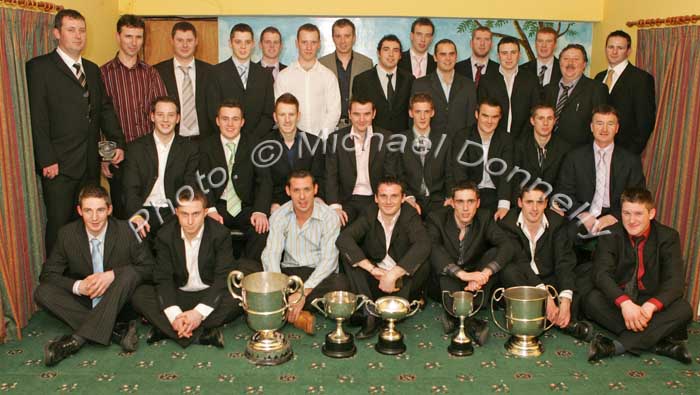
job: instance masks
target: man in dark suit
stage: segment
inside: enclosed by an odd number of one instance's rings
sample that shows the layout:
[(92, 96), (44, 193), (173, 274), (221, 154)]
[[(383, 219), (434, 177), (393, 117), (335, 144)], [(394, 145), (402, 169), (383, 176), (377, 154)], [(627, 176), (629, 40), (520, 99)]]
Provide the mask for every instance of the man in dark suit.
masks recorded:
[(403, 52), (398, 67), (411, 73), (417, 79), (434, 72), (436, 68), (436, 63), (434, 58), (428, 51), (433, 39), (435, 27), (432, 21), (429, 18), (421, 17), (412, 22), (410, 35), (411, 47), (409, 50)]
[[(342, 231), (336, 242), (345, 272), (350, 282), (352, 293), (368, 296), (373, 300), (385, 295), (396, 295), (409, 300), (422, 298), (423, 287), (429, 276), (430, 270), (429, 258), (431, 243), (420, 216), (409, 204), (402, 202), (405, 197), (402, 184), (397, 178), (387, 177), (380, 180), (374, 199), (375, 203), (370, 206), (365, 213)], [(369, 314), (363, 314), (363, 329), (355, 336), (359, 339), (365, 339), (374, 335), (379, 328), (379, 320)]]
[(350, 104), (350, 116), (351, 126), (338, 130), (330, 135), (326, 143), (330, 148), (326, 153), (325, 164), (326, 202), (338, 215), (342, 226), (346, 225), (362, 214), (371, 202), (378, 185), (379, 179), (386, 174), (385, 164), (387, 153), (386, 141), (389, 137), (388, 132), (380, 128), (373, 128), (372, 123), (375, 113), (373, 104), (370, 100), (360, 97), (352, 97)]
[(609, 234), (601, 236), (595, 253), (593, 274), (596, 286), (586, 299), (585, 308), (586, 314), (613, 334), (612, 339), (599, 333), (589, 346), (588, 360), (596, 360), (629, 352), (633, 354), (649, 351), (669, 357), (688, 365), (693, 362), (687, 347), (687, 329), (693, 314), (690, 306), (683, 296), (684, 286), (684, 268), (678, 231), (654, 221), (656, 211), (651, 193), (645, 189), (631, 188), (622, 193), (622, 223), (611, 226)]
[(206, 105), (206, 86), (213, 67), (208, 63), (195, 58), (195, 53), (198, 45), (197, 32), (193, 24), (186, 21), (181, 21), (174, 24), (171, 33), (171, 40), (174, 57), (163, 61), (154, 66), (166, 87), (168, 95), (176, 99), (180, 105), (182, 117), (179, 127), (179, 134), (194, 140), (198, 140), (214, 132), (209, 127), (209, 123)]
[(478, 88), (478, 99), (489, 98), (493, 99), (499, 103), (502, 109), (503, 113), (497, 129), (510, 134), (514, 141), (523, 133), (530, 131), (528, 120), (531, 108), (540, 101), (540, 89), (536, 78), (529, 74), (519, 71), (518, 62), (520, 56), (519, 41), (513, 37), (507, 36), (499, 41), (497, 48), (500, 64), (498, 72), (489, 74), (483, 77)]
[(242, 131), (243, 134), (250, 134), (254, 141), (259, 140), (270, 131), (273, 125), (272, 114), (274, 110), (274, 95), (272, 74), (263, 69), (260, 65), (250, 60), (254, 46), (254, 35), (251, 27), (246, 24), (236, 24), (232, 29), (230, 35), (230, 44), (233, 54), (231, 58), (214, 66), (211, 78), (208, 84), (206, 100), (211, 129), (215, 131), (219, 129), (216, 122), (219, 106), (225, 99), (235, 99), (245, 107), (246, 121)]
[(454, 184), (453, 171), (454, 162), (452, 156), (451, 144), (446, 134), (431, 133), (430, 122), (434, 114), (433, 101), (429, 94), (419, 93), (411, 97), (409, 113), (413, 121), (413, 127), (400, 133), (405, 141), (404, 149), (389, 153), (387, 160), (387, 174), (398, 178), (405, 186), (406, 202), (413, 206), (424, 219), (430, 212), (450, 203), (448, 199)]
[(401, 54), (401, 41), (394, 35), (385, 35), (380, 41), (377, 48), (378, 63), (375, 67), (360, 74), (355, 78), (353, 88), (353, 96), (361, 96), (370, 99), (373, 103), (376, 110), (376, 114), (373, 125), (395, 133), (408, 129), (408, 104), (412, 85), (415, 78), (410, 72), (397, 67)]
[(442, 39), (435, 46), (435, 59), (437, 63), (437, 70), (430, 74), (415, 81), (412, 88), (411, 96), (417, 93), (429, 93), (433, 99), (436, 113), (431, 123), (431, 129), (439, 133), (447, 133), (451, 138), (457, 131), (472, 127), (475, 123), (472, 115), (476, 106), (476, 91), (474, 83), (465, 77), (455, 72), (455, 64), (457, 57), (456, 45), (450, 39)]
[(481, 78), (489, 74), (498, 73), (499, 64), (488, 57), (492, 47), (492, 33), (489, 27), (481, 26), (473, 30), (470, 43), (471, 53), (470, 57), (457, 63), (455, 67), (456, 72), (466, 77), (474, 82), (476, 88), (478, 88)]
[(608, 87), (609, 97), (608, 102), (618, 110), (620, 127), (616, 142), (626, 149), (635, 154), (641, 155), (654, 128), (656, 119), (656, 105), (654, 77), (647, 72), (636, 67), (629, 63), (628, 58), (631, 51), (631, 38), (628, 33), (618, 30), (609, 34), (606, 41), (606, 54), (608, 62), (608, 69), (597, 74), (595, 80), (603, 83)]
[(167, 96), (155, 98), (151, 106), (151, 119), (154, 124), (154, 132), (141, 137), (129, 144), (127, 148), (128, 155), (124, 167), (124, 188), (126, 200), (126, 209), (135, 231), (144, 239), (150, 232), (149, 243), (152, 243), (160, 226), (172, 216), (174, 203), (184, 187), (196, 185), (196, 174), (198, 163), (198, 149), (183, 137), (175, 134), (175, 129), (180, 119), (179, 104), (174, 98)]
[[(490, 211), (480, 209), (479, 190), (473, 181), (458, 183), (452, 191), (452, 206), (432, 213), (428, 216), (427, 229), (432, 241), (430, 260), (439, 285), (439, 291), (474, 291), (483, 290), (483, 298), (490, 298), (491, 289), (497, 280), (497, 273), (511, 261), (514, 254), (512, 242), (505, 232), (496, 224)], [(488, 326), (485, 321), (469, 318), (466, 323), (470, 337), (481, 346), (486, 342), (488, 334)], [(443, 328), (446, 334), (455, 330), (455, 321), (445, 312), (442, 318)]]
[(77, 212), (83, 218), (65, 225), (59, 232), (55, 247), (43, 267), (34, 297), (37, 303), (63, 321), (72, 328), (73, 334), (60, 337), (47, 343), (44, 349), (44, 363), (48, 366), (53, 366), (70, 355), (75, 353), (88, 341), (103, 345), (109, 345), (111, 339), (119, 342), (125, 352), (134, 352), (138, 344), (135, 322), (116, 324), (118, 315), (140, 282), (150, 280), (153, 263), (153, 258), (143, 244), (136, 239), (125, 221), (110, 218), (112, 207), (109, 195), (102, 187), (89, 185), (81, 190)]
[(259, 45), (261, 49), (262, 53), (261, 59), (258, 63), (265, 69), (271, 71), (273, 78), (273, 82), (276, 78), (280, 71), (284, 70), (287, 66), (280, 62), (279, 58), (282, 48), (282, 37), (280, 32), (275, 26), (268, 26), (261, 32)]
[(37, 170), (40, 174), (47, 218), (45, 241), (46, 252), (50, 253), (60, 228), (76, 216), (74, 209), (80, 189), (85, 184), (99, 182), (100, 167), (97, 148), (100, 131), (110, 140), (117, 143), (117, 149), (111, 164), (119, 164), (124, 158), (125, 140), (112, 104), (107, 94), (97, 65), (80, 56), (86, 44), (86, 25), (84, 17), (76, 10), (64, 9), (56, 14), (52, 36), (59, 42), (55, 51), (32, 59), (26, 64), (28, 90), (34, 151)]
[(554, 55), (557, 44), (558, 32), (548, 25), (539, 29), (536, 34), (536, 38), (535, 47), (537, 55), (536, 59), (534, 59), (521, 65), (520, 68), (523, 72), (529, 73), (537, 78), (541, 88), (546, 86), (551, 82), (557, 83), (562, 78), (559, 61)]
[(229, 272), (237, 268), (234, 260), (231, 241), (228, 229), (206, 215), (207, 202), (204, 193), (198, 190), (189, 190), (182, 193), (176, 207), (177, 220), (168, 222), (160, 231), (156, 240), (157, 261), (153, 271), (154, 285), (142, 285), (133, 293), (133, 307), (147, 319), (152, 326), (147, 339), (149, 344), (168, 338), (172, 339), (182, 347), (186, 347), (193, 343), (224, 348), (224, 337), (220, 327), (243, 313), (242, 309), (227, 291), (226, 279)]
[(573, 148), (589, 143), (591, 140), (589, 128), (593, 108), (601, 104), (606, 104), (608, 96), (604, 85), (583, 75), (588, 60), (584, 47), (579, 44), (569, 44), (560, 52), (560, 67), (563, 77), (558, 81), (554, 81), (544, 88), (544, 102), (555, 107), (557, 120), (554, 133), (559, 135)]
[(201, 142), (200, 147), (199, 177), (200, 187), (208, 195), (208, 215), (228, 228), (241, 230), (246, 236), (245, 256), (258, 260), (265, 245), (265, 234), (269, 226), (267, 217), (271, 204), (271, 180), (266, 168), (255, 162), (260, 156), (253, 156), (253, 149), (256, 143), (255, 136), (243, 134), (242, 129), (246, 121), (241, 103), (234, 100), (226, 100), (220, 104), (216, 120), (220, 133), (210, 136)]

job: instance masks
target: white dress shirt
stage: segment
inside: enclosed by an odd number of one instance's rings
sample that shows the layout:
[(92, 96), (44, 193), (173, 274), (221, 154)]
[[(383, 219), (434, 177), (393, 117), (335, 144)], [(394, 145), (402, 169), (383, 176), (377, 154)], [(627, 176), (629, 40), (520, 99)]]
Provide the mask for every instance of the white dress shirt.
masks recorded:
[(169, 207), (164, 187), (164, 180), (167, 162), (170, 150), (174, 139), (174, 135), (170, 135), (170, 139), (167, 143), (163, 143), (159, 137), (153, 131), (153, 137), (157, 151), (158, 169), (158, 175), (153, 187), (144, 204), (144, 206), (160, 207)]
[(437, 75), (438, 77), (447, 101), (449, 104), (449, 102), (451, 87), (454, 81), (454, 77), (455, 71), (453, 70), (452, 69), (451, 74), (450, 82), (448, 84), (443, 78), (443, 73), (439, 71), (437, 71)]
[(352, 126), (350, 134), (353, 138), (356, 161), (356, 171), (357, 175), (355, 185), (353, 191), (353, 195), (369, 196), (373, 196), (369, 172), (369, 160), (371, 148), (371, 142), (373, 134), (372, 128), (370, 125), (365, 133), (364, 143), (359, 135)]
[(378, 263), (377, 262), (377, 266), (387, 271), (393, 269), (397, 264), (393, 259), (388, 253), (390, 247), (390, 243), (392, 236), (393, 231), (400, 215), (400, 210), (387, 222), (385, 222), (382, 216), (381, 211), (378, 211), (377, 219), (382, 226), (384, 231), (386, 251), (383, 260)]
[(505, 73), (502, 66), (499, 67), (499, 72), (502, 76), (506, 85), (509, 102), (508, 114), (507, 123), (507, 132), (509, 133), (511, 132), (512, 118), (512, 111), (511, 100), (514, 83), (514, 81), (518, 73), (518, 68), (516, 65), (515, 71), (510, 77)]
[[(192, 91), (195, 98), (196, 98), (196, 63), (194, 57), (189, 64), (181, 64), (173, 57), (175, 78), (177, 87), (178, 95), (181, 104), (184, 97), (183, 86), (184, 75), (180, 67), (186, 68), (189, 67), (188, 73), (191, 83)], [(180, 136), (194, 136), (200, 134), (198, 122), (195, 122), (193, 127), (188, 129), (181, 121), (179, 132)], [(196, 119), (198, 115), (195, 110), (194, 115)]]
[[(487, 164), (489, 159), (488, 154), (490, 147), (491, 139), (487, 140), (482, 140), (481, 144), (483, 151), (483, 162), (482, 179), (478, 186), (479, 189), (489, 188), (492, 189), (496, 189), (496, 185), (491, 178), (489, 173), (487, 170)], [(510, 209), (510, 200), (498, 200), (498, 208)]]

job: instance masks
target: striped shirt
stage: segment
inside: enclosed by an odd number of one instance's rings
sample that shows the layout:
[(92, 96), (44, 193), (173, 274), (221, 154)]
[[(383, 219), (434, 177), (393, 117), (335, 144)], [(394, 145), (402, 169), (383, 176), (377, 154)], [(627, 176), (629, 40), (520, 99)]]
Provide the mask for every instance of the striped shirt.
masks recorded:
[(291, 201), (284, 204), (269, 217), (270, 230), (266, 246), (262, 254), (263, 270), (273, 272), (281, 272), (281, 267), (311, 267), (315, 269), (304, 284), (304, 288), (315, 288), (322, 281), (330, 275), (338, 272), (338, 257), (339, 253), (335, 243), (340, 231), (340, 223), (337, 214), (319, 199), (315, 199), (311, 217), (299, 228)]
[(121, 125), (127, 143), (151, 132), (153, 127), (149, 117), (151, 101), (157, 97), (167, 95), (167, 91), (156, 69), (140, 60), (131, 68), (124, 66), (116, 55), (115, 58), (100, 67), (107, 94), (111, 97)]

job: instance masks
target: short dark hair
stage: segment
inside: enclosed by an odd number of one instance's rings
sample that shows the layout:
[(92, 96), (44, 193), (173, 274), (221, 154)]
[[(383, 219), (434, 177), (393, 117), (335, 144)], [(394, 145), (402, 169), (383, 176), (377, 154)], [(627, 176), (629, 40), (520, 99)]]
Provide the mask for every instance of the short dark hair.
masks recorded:
[(486, 105), (492, 107), (498, 107), (501, 112), (501, 114), (503, 113), (503, 109), (500, 104), (497, 100), (491, 97), (486, 96), (481, 99), (478, 103), (476, 109), (477, 112), (480, 112), (481, 108), (482, 105)]
[(354, 23), (350, 20), (346, 18), (342, 18), (335, 21), (332, 26), (332, 30), (331, 33), (333, 34), (335, 28), (337, 27), (339, 28), (351, 26), (353, 35), (357, 34), (356, 33), (355, 27)]
[(233, 39), (235, 32), (247, 32), (251, 34), (251, 37), (254, 41), (254, 33), (251, 26), (247, 24), (243, 23), (239, 23), (235, 25), (231, 28), (229, 40)]
[(402, 45), (400, 40), (396, 35), (392, 34), (387, 34), (389, 35), (384, 35), (380, 40), (377, 46), (377, 52), (381, 51), (382, 45), (383, 47), (384, 42), (389, 41), (396, 42), (400, 45), (399, 46), (400, 51), (402, 51)]
[(121, 16), (117, 22), (116, 28), (118, 33), (122, 32), (121, 31), (122, 27), (127, 27), (145, 29), (145, 23), (142, 18), (132, 14), (126, 14)]
[(434, 103), (432, 98), (430, 94), (426, 92), (421, 92), (414, 94), (410, 99), (409, 104), (409, 108), (412, 108), (415, 103), (429, 103), (434, 110)]
[(190, 186), (186, 186), (178, 191), (176, 204), (178, 208), (182, 203), (187, 202), (198, 201), (202, 202), (203, 207), (206, 209), (208, 205), (208, 200), (206, 194), (198, 188), (194, 188)]
[(571, 49), (575, 49), (580, 51), (583, 55), (584, 60), (587, 64), (588, 60), (587, 54), (585, 49), (582, 44), (572, 43), (574, 44), (569, 44), (560, 51), (560, 53), (559, 58), (560, 56), (560, 59), (564, 52)]
[(558, 37), (558, 32), (550, 26), (545, 26), (537, 30), (536, 36), (540, 34), (553, 34), (555, 37), (555, 41)]
[[(91, 198), (100, 198), (104, 200), (108, 207), (112, 205), (110, 196), (106, 189), (99, 185), (95, 184), (88, 184), (81, 189), (79, 193), (78, 200), (80, 207), (84, 199)], [(76, 17), (72, 19), (77, 19)]]
[(415, 33), (415, 27), (419, 25), (430, 26), (432, 30), (433, 35), (435, 31), (435, 27), (433, 23), (429, 18), (425, 17), (420, 17), (416, 19), (412, 22), (411, 29), (411, 33)]
[(165, 95), (167, 96), (159, 96), (155, 98), (151, 101), (150, 110), (151, 113), (155, 113), (156, 105), (161, 102), (174, 104), (176, 106), (176, 110), (177, 114), (180, 114), (180, 108), (179, 101), (172, 97), (173, 96), (169, 96)]
[(298, 40), (301, 31), (303, 31), (316, 32), (320, 39), (320, 32), (319, 28), (315, 25), (310, 23), (307, 23), (300, 26), (297, 31), (297, 38)]
[(612, 32), (606, 37), (606, 45), (607, 47), (608, 40), (612, 37), (620, 37), (626, 39), (627, 43), (627, 49), (631, 48), (632, 41), (631, 36), (626, 32), (621, 30), (617, 30)]
[(191, 31), (196, 39), (197, 35), (197, 32), (195, 26), (191, 23), (187, 21), (179, 21), (173, 25), (171, 32), (171, 37), (172, 39), (175, 35), (177, 31), (182, 31), (184, 32)]
[(596, 114), (602, 114), (606, 115), (610, 114), (615, 115), (619, 122), (619, 114), (615, 107), (612, 106), (607, 104), (600, 104), (595, 106), (592, 110), (592, 116)]
[(312, 180), (312, 182), (315, 186), (316, 182), (316, 181), (313, 175), (310, 171), (302, 169), (298, 169), (300, 170), (294, 170), (289, 173), (286, 184), (287, 186), (291, 186), (291, 180), (295, 178), (305, 178), (310, 177)]
[(510, 36), (505, 36), (500, 39), (497, 45), (497, 51), (499, 51), (501, 46), (507, 44), (515, 44), (519, 51), (520, 49), (520, 41), (514, 37)]
[(455, 198), (456, 192), (463, 190), (473, 190), (475, 193), (477, 198), (480, 198), (480, 194), (479, 189), (477, 185), (474, 181), (470, 180), (463, 180), (455, 185), (451, 190), (451, 198)]
[(479, 31), (487, 32), (491, 34), (493, 34), (490, 28), (486, 26), (480, 26), (478, 27), (472, 31), (471, 38), (472, 39), (474, 39), (476, 32), (481, 32)]
[(348, 107), (349, 111), (352, 107), (353, 103), (358, 103), (356, 104), (364, 105), (369, 103), (372, 104), (372, 108), (374, 109), (375, 107), (373, 101), (366, 96), (362, 95), (353, 95), (350, 99)]
[(62, 26), (63, 18), (67, 18), (79, 20), (85, 22), (85, 18), (81, 13), (76, 10), (72, 9), (61, 9), (56, 15), (54, 19), (54, 28), (60, 30)]
[(276, 110), (279, 105), (281, 104), (285, 104), (294, 105), (296, 108), (298, 112), (299, 110), (299, 102), (297, 98), (292, 94), (287, 92), (279, 96), (276, 101), (274, 109)]
[(219, 105), (217, 109), (217, 118), (222, 108), (238, 108), (241, 112), (241, 116), (244, 117), (244, 110), (243, 105), (239, 100), (230, 98), (227, 98), (222, 101)]
[(452, 45), (455, 50), (455, 52), (457, 51), (457, 47), (455, 43), (452, 40), (445, 38), (440, 40), (434, 45), (434, 53), (438, 53), (437, 52), (439, 46), (444, 44), (448, 44)]
[(545, 196), (545, 200), (548, 200), (548, 195), (550, 192), (546, 187), (546, 185), (542, 183), (534, 183), (531, 185), (522, 187), (520, 190), (519, 197), (521, 199), (523, 198), (525, 193), (533, 191), (537, 191), (542, 192)]
[(621, 195), (621, 204), (626, 202), (631, 203), (640, 203), (645, 205), (649, 209), (654, 208), (655, 204), (654, 198), (651, 192), (645, 188), (635, 187), (631, 187), (625, 189)]
[(261, 41), (264, 34), (271, 33), (276, 34), (280, 37), (280, 41), (282, 41), (282, 37), (281, 33), (278, 28), (277, 28), (273, 26), (269, 26), (265, 28), (261, 31), (260, 38)]
[(405, 194), (405, 189), (404, 185), (397, 177), (391, 176), (385, 176), (379, 179), (377, 186), (377, 191), (375, 192), (375, 196), (379, 195), (378, 194), (379, 187), (382, 185), (396, 185), (400, 186), (402, 195)]
[(551, 109), (556, 115), (556, 110), (554, 106), (550, 104), (540, 103), (535, 105), (531, 108), (530, 115), (532, 117), (534, 117), (537, 111), (543, 109)]

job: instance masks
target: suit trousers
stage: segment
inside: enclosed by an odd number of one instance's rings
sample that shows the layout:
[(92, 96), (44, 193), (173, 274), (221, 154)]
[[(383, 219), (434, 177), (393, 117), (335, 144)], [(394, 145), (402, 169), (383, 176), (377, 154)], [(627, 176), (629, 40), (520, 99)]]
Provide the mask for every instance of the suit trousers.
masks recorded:
[(346, 226), (351, 223), (360, 216), (364, 214), (366, 209), (370, 205), (374, 202), (374, 196), (352, 195), (348, 200), (342, 202), (343, 210), (347, 213), (348, 219)]
[[(457, 291), (463, 291), (467, 284), (461, 280), (450, 275), (444, 275), (440, 274), (438, 278), (440, 293), (447, 291), (451, 293)], [(490, 299), (494, 287), (501, 283), (500, 274), (502, 273), (500, 272), (492, 274), (488, 281), (481, 289), (483, 292), (484, 303), (487, 303)], [(466, 271), (480, 271), (495, 257), (497, 252), (496, 248), (492, 248), (484, 253), (482, 257), (479, 259), (475, 270), (466, 269)], [(452, 305), (451, 299), (446, 298), (445, 303), (447, 309), (451, 311)], [(481, 301), (477, 303), (475, 298), (474, 308), (478, 307)], [(439, 299), (437, 300), (442, 300), (442, 295), (438, 295)]]
[(265, 248), (268, 232), (261, 234), (257, 233), (251, 224), (250, 219), (253, 212), (251, 206), (242, 207), (241, 211), (234, 218), (227, 210), (225, 200), (219, 200), (216, 205), (217, 212), (223, 217), (224, 224), (227, 228), (240, 230), (245, 236), (245, 244), (242, 256), (256, 261), (260, 261), (262, 252)]
[(110, 194), (113, 210), (112, 214), (114, 218), (125, 220), (129, 219), (134, 213), (126, 213), (125, 198), (123, 190), (123, 166), (116, 167), (110, 164), (109, 169), (112, 174), (112, 177), (107, 179), (110, 187)]
[(425, 284), (430, 274), (430, 263), (426, 261), (422, 263), (416, 272), (412, 276), (406, 275), (401, 278), (401, 284), (398, 284), (400, 289), (394, 293), (386, 293), (379, 289), (379, 281), (368, 272), (360, 267), (353, 267), (352, 264), (348, 263), (343, 260), (343, 266), (350, 285), (350, 290), (357, 295), (361, 294), (366, 296), (373, 300), (386, 295), (393, 295), (401, 297), (410, 301), (421, 298), (423, 293)]

